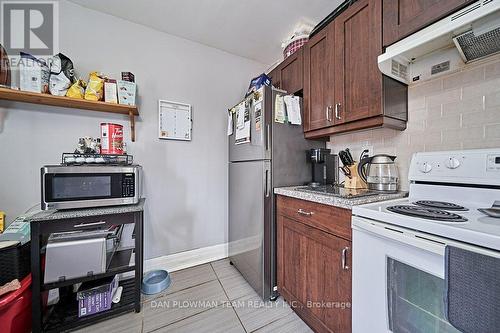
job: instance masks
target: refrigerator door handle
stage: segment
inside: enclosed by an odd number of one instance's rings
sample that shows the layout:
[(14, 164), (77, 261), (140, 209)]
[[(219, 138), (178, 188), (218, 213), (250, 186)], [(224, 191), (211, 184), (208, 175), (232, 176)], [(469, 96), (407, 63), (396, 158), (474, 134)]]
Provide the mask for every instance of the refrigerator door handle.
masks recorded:
[(267, 124), (266, 129), (266, 151), (268, 151), (270, 146), (270, 124)]
[(269, 170), (266, 169), (265, 172), (265, 196), (266, 198), (270, 196), (270, 183)]

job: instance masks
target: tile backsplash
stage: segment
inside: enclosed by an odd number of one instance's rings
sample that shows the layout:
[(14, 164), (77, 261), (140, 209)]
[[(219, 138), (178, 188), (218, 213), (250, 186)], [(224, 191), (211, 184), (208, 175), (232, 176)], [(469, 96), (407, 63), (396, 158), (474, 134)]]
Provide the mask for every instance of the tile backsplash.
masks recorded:
[(403, 191), (408, 189), (408, 168), (413, 152), (500, 147), (500, 55), (485, 62), (467, 66), (465, 70), (410, 87), (408, 91), (408, 122), (406, 131), (400, 131), (389, 129), (378, 129), (335, 136), (331, 137), (327, 145), (334, 153), (349, 146), (356, 160), (364, 147), (373, 147), (373, 154), (379, 154), (383, 153), (397, 155), (397, 163), (400, 175), (400, 187)]

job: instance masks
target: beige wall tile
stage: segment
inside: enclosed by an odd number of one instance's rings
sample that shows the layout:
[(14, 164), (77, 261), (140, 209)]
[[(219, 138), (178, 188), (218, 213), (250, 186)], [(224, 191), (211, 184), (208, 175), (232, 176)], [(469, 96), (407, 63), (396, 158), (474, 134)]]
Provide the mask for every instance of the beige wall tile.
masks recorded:
[(426, 104), (425, 100), (425, 96), (420, 96), (422, 97), (409, 98), (408, 101), (408, 110), (411, 111), (418, 109), (420, 109), (425, 108)]
[(462, 89), (460, 88), (456, 88), (458, 89), (449, 90), (436, 94), (426, 97), (426, 103), (427, 107), (437, 106), (447, 103), (455, 102), (460, 100), (461, 98)]
[(484, 96), (485, 100), (485, 108), (490, 108), (498, 106), (500, 106), (500, 86), (498, 86), (496, 91), (492, 93), (488, 94)]
[(473, 113), (463, 114), (462, 117), (463, 127), (468, 128), (466, 127), (470, 127), (479, 126), (485, 124), (489, 124), (500, 123), (500, 107), (495, 109), (487, 109), (489, 110)]
[(442, 143), (452, 144), (459, 143), (468, 140), (479, 140), (484, 138), (484, 126), (472, 126), (467, 128), (453, 129), (446, 130), (442, 132)]
[(468, 140), (463, 142), (462, 145), (463, 149), (469, 149), (490, 148), (499, 148), (500, 146), (500, 139), (489, 139), (485, 140)]
[(486, 125), (485, 128), (485, 138), (488, 139), (500, 139), (500, 124), (492, 124), (490, 125)]
[(454, 115), (443, 117), (431, 119), (427, 119), (425, 122), (425, 128), (433, 130), (437, 130), (456, 129), (461, 127), (461, 116), (460, 114), (458, 115)]
[(469, 99), (476, 96), (482, 96), (497, 92), (500, 86), (500, 78), (495, 78), (497, 79), (487, 80), (483, 82), (473, 85), (467, 86), (462, 88), (462, 99)]
[(442, 115), (445, 116), (454, 114), (467, 113), (474, 113), (480, 111), (484, 109), (484, 96), (475, 96), (468, 99), (463, 99), (459, 101), (448, 103), (442, 105)]
[(485, 76), (485, 71), (484, 67), (473, 68), (468, 70), (459, 72), (448, 76), (443, 79), (443, 90), (458, 88), (480, 82), (484, 80)]
[(438, 79), (430, 81), (424, 83), (413, 86), (408, 89), (408, 95), (409, 101), (417, 98), (430, 96), (431, 95), (440, 93), (443, 89), (443, 83), (441, 79)]
[(485, 78), (487, 79), (496, 78), (500, 77), (500, 61), (499, 61), (485, 66)]

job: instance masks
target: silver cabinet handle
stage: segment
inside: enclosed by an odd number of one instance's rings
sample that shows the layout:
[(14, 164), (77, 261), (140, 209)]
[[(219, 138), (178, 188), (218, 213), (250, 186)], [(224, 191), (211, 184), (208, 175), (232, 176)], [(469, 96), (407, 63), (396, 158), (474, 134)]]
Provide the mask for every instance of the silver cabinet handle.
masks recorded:
[(91, 227), (104, 224), (107, 222), (103, 221), (99, 221), (101, 222), (86, 223), (82, 223), (75, 225), (74, 224), (74, 228), (80, 228)]
[(340, 109), (341, 103), (336, 103), (335, 106), (335, 118), (339, 120), (341, 119), (340, 113)]
[(346, 248), (342, 249), (342, 259), (341, 257), (342, 263), (342, 269), (347, 270), (349, 269), (349, 266), (347, 264), (347, 256), (349, 248), (350, 247), (344, 247)]
[(298, 209), (297, 212), (298, 213), (302, 215), (309, 216), (315, 215), (313, 214), (315, 213), (311, 211), (311, 212), (304, 211), (303, 209)]
[(328, 122), (331, 122), (332, 120), (331, 116), (332, 106), (327, 106), (326, 109), (326, 118)]

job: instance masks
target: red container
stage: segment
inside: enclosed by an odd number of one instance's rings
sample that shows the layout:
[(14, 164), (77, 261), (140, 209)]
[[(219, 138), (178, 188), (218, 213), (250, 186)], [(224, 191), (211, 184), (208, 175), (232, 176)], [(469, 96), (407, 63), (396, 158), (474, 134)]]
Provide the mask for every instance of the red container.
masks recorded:
[(116, 154), (120, 155), (123, 154), (123, 126), (118, 124), (108, 123), (101, 123), (101, 154)]
[(32, 294), (31, 289), (31, 274), (28, 274), (21, 282), (21, 288), (5, 295), (0, 298), (0, 332), (13, 333), (27, 333), (31, 331), (32, 324), (31, 297)]
[(304, 37), (295, 40), (289, 43), (284, 49), (283, 53), (284, 59), (285, 59), (293, 54), (297, 51), (308, 41), (308, 37)]

